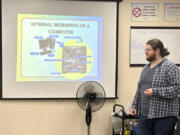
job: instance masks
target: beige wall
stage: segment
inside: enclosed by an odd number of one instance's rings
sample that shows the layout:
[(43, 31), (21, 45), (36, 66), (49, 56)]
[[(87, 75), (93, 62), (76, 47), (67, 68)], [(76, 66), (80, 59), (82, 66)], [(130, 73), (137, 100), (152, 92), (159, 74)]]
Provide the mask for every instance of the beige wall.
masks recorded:
[[(25, 100), (21, 101), (15, 100), (10, 100), (8, 101), (0, 101), (0, 135), (87, 135), (87, 128), (85, 122), (85, 112), (81, 110), (75, 101), (61, 100), (49, 100), (37, 101), (39, 100), (31, 101)], [(102, 109), (97, 112), (93, 113), (93, 116), (91, 126), (91, 135), (112, 135), (111, 127), (111, 123), (110, 114), (112, 112), (112, 108), (115, 103), (126, 105), (128, 101), (132, 102), (136, 89), (136, 85), (140, 74), (141, 68), (133, 67), (129, 68), (129, 45), (130, 27), (131, 25), (136, 26), (180, 26), (180, 22), (164, 22), (163, 17), (163, 8), (164, 2), (180, 2), (180, 0), (168, 0), (164, 1), (160, 0), (134, 0), (132, 1), (128, 0), (124, 0), (124, 2), (120, 3), (119, 20), (119, 66), (118, 95), (119, 99), (117, 100), (106, 101), (106, 102)], [(131, 22), (131, 2), (151, 2), (149, 3), (155, 2), (159, 3), (159, 21), (155, 22)]]

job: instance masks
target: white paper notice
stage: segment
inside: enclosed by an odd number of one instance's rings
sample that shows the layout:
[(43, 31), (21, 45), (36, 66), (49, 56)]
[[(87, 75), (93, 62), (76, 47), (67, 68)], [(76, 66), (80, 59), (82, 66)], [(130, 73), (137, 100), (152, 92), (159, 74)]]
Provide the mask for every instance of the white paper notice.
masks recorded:
[(164, 6), (165, 10), (164, 11), (165, 17), (165, 21), (180, 21), (180, 3), (165, 3)]
[(157, 21), (158, 19), (158, 4), (156, 3), (132, 3), (131, 8), (131, 12), (132, 16), (131, 14), (132, 21)]

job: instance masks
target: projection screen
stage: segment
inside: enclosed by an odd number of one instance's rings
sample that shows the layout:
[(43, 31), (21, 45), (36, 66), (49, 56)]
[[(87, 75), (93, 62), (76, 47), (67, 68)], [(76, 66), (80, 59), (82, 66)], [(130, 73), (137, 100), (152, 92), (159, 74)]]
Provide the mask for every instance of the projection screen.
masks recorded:
[(81, 84), (86, 81), (96, 81), (100, 83), (105, 90), (107, 98), (115, 98), (117, 89), (117, 69), (116, 65), (117, 45), (117, 2), (97, 1), (74, 1), (40, 0), (33, 1), (23, 0), (2, 0), (2, 16), (1, 20), (2, 28), (2, 99), (22, 99), (27, 98), (31, 99), (42, 98), (52, 99), (59, 98), (76, 98), (76, 91)]

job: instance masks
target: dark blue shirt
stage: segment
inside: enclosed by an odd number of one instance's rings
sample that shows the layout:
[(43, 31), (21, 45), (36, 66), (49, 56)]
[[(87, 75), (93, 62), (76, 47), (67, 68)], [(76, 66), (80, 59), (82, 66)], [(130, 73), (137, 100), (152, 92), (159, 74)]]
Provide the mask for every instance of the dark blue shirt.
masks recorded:
[(150, 66), (150, 65), (142, 72), (140, 80), (140, 88), (141, 96), (140, 94), (141, 100), (141, 112), (144, 116), (148, 116), (149, 110), (149, 103), (151, 102), (149, 102), (151, 97), (150, 96), (146, 96), (144, 93), (145, 90), (151, 88), (152, 88), (152, 81), (155, 71), (155, 69), (157, 66), (151, 69)]

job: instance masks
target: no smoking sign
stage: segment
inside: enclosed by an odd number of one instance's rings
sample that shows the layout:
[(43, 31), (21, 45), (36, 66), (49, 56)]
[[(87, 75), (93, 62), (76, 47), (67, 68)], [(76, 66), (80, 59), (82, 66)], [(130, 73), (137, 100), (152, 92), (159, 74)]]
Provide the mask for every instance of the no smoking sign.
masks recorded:
[(132, 21), (157, 21), (158, 19), (158, 4), (156, 3), (132, 3), (131, 8), (131, 17)]
[(142, 10), (138, 7), (137, 7), (133, 9), (132, 13), (134, 17), (137, 17), (141, 16), (142, 12)]

